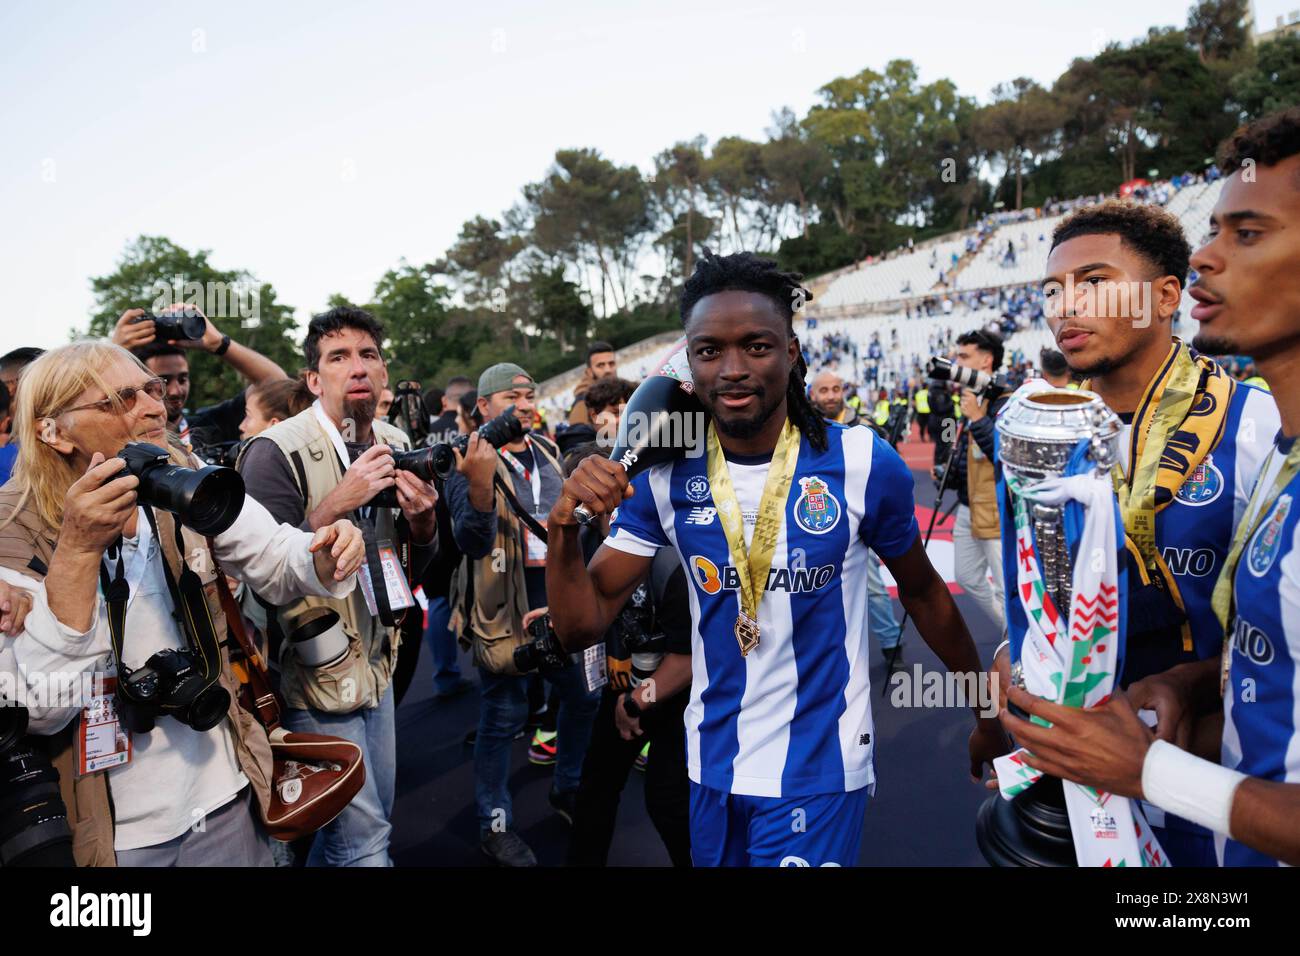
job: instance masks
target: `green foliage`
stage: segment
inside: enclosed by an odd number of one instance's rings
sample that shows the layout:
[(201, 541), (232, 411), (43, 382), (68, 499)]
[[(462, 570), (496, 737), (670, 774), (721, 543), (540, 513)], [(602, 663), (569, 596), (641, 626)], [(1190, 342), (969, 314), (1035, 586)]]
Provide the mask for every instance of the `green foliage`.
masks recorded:
[[(162, 237), (141, 236), (128, 244), (115, 272), (91, 279), (96, 308), (85, 331), (73, 334), (103, 337), (110, 335), (120, 316), (131, 308), (143, 308), (152, 312), (182, 302), (199, 307), (221, 331), (272, 359), (291, 375), (303, 364), (291, 307), (278, 302), (275, 290), (269, 283), (259, 282), (246, 270), (220, 270), (211, 265), (209, 250), (191, 252)], [(186, 352), (191, 371), (190, 407), (199, 408), (228, 398), (246, 386), (237, 373), (221, 360), (198, 349)], [(239, 292), (248, 293), (241, 301)]]
[(1232, 97), (1239, 108), (1243, 120), (1252, 119), (1300, 104), (1300, 36), (1286, 35), (1260, 45), (1257, 49), (1255, 62), (1230, 79)]

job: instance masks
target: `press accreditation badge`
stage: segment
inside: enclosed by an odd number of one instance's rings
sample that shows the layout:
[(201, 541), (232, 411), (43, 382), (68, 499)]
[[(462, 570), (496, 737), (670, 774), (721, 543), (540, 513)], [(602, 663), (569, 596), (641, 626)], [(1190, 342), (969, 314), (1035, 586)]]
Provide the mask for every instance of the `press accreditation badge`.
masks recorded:
[(583, 649), (583, 665), (584, 677), (588, 693), (593, 693), (608, 684), (608, 677), (606, 667), (606, 649), (604, 641)]
[[(414, 606), (416, 602), (411, 591), (400, 563), (396, 549), (389, 540), (378, 541), (378, 549), (383, 579), (387, 592), (389, 607), (394, 613)], [(371, 617), (378, 617), (379, 611), (375, 597), (373, 578), (368, 564), (364, 564), (358, 573), (361, 587)]]
[[(525, 557), (525, 567), (545, 567), (547, 554), (547, 543), (534, 534), (525, 524), (523, 528), (526, 546)], [(534, 515), (535, 520), (545, 529), (547, 524), (547, 515)]]
[(77, 735), (78, 750), (77, 757), (78, 775), (83, 776), (127, 764), (132, 760), (132, 745), (130, 732), (121, 724), (116, 705), (116, 677), (104, 677), (96, 682), (96, 693), (83, 709)]

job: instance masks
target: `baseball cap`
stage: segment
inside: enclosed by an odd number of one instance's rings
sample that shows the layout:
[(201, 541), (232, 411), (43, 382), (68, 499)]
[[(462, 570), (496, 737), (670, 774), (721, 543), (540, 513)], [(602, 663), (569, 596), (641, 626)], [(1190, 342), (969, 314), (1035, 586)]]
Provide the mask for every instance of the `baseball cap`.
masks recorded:
[[(513, 363), (498, 363), (485, 369), (479, 379), (477, 393), (479, 397), (486, 397), (497, 392), (504, 391), (520, 385), (535, 387), (535, 383), (523, 368)], [(517, 383), (513, 380), (519, 377), (524, 377), (528, 381)]]

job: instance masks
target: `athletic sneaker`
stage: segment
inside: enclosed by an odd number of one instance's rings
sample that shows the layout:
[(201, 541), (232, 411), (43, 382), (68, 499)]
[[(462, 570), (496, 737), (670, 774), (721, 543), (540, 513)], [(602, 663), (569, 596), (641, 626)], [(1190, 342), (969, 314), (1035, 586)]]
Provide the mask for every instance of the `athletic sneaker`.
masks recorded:
[(576, 802), (577, 790), (560, 791), (553, 789), (549, 792), (549, 802), (558, 815), (571, 825), (573, 824)]
[(513, 831), (491, 832), (481, 838), (480, 849), (488, 857), (500, 866), (509, 867), (537, 867), (537, 860), (531, 848)]
[(635, 759), (634, 765), (634, 769), (644, 772), (648, 761), (648, 757), (650, 749), (650, 742), (647, 742)]
[(528, 753), (530, 763), (540, 766), (548, 766), (556, 763), (558, 736), (557, 732), (538, 729), (534, 734)]

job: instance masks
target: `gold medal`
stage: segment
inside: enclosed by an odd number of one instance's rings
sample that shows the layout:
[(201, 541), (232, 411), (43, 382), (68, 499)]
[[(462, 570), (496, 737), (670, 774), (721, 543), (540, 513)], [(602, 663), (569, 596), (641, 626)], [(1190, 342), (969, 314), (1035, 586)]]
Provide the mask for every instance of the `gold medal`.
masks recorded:
[(735, 634), (743, 657), (747, 656), (749, 652), (758, 646), (760, 639), (760, 630), (758, 622), (742, 611), (737, 617), (735, 625)]
[(784, 517), (784, 511), (796, 466), (800, 443), (800, 434), (797, 428), (787, 419), (774, 452), (762, 493), (750, 546), (745, 546), (743, 518), (723, 451), (711, 423), (707, 432), (708, 478), (739, 585), (740, 611), (735, 623), (735, 634), (743, 657), (759, 645), (758, 611), (766, 585)]

